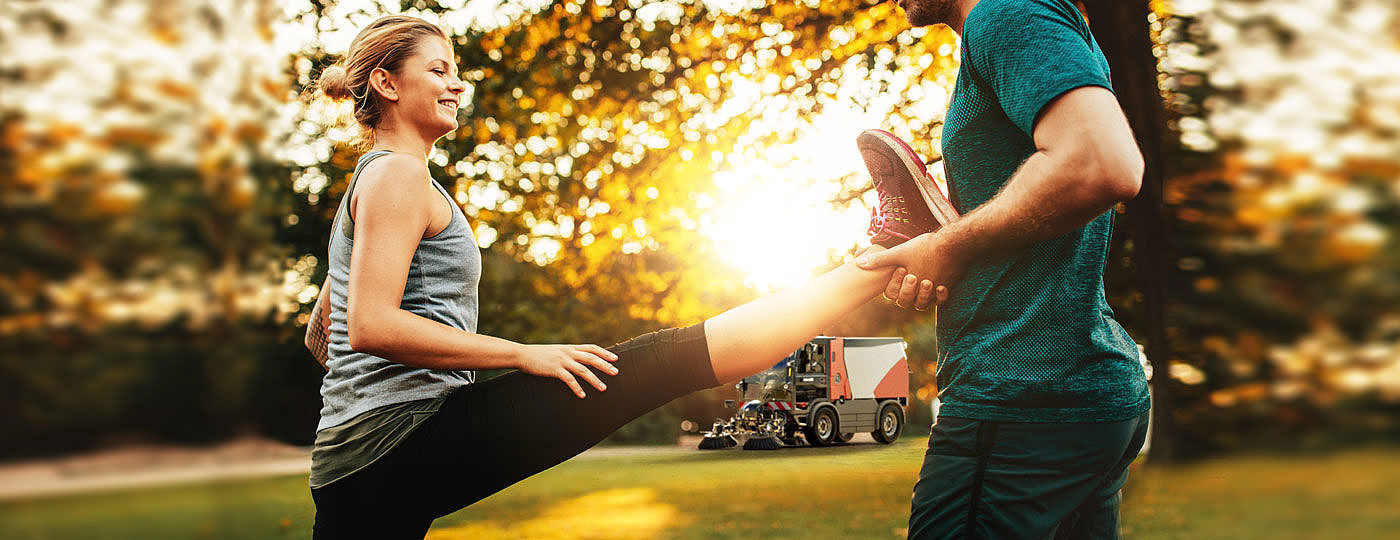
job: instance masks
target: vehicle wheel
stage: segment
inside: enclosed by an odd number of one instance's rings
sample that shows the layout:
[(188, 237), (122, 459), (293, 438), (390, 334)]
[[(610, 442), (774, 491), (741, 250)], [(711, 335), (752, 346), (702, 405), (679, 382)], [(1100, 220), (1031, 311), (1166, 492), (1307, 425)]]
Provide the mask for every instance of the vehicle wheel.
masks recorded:
[(877, 428), (872, 432), (872, 436), (880, 443), (889, 444), (897, 440), (901, 433), (904, 422), (904, 413), (898, 404), (891, 402), (882, 406), (877, 421)]
[(806, 428), (805, 433), (808, 443), (813, 446), (829, 446), (836, 442), (838, 435), (838, 428), (836, 415), (831, 407), (823, 407), (816, 412)]
[(841, 433), (839, 436), (839, 441), (842, 443), (849, 443), (853, 438), (855, 434), (853, 432), (849, 433)]

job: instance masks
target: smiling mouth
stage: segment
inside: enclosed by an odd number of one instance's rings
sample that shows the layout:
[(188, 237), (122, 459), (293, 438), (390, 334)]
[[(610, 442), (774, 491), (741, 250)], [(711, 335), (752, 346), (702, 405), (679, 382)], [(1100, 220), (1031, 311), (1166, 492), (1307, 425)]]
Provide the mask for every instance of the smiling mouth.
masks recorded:
[(455, 111), (458, 107), (457, 102), (450, 100), (438, 100), (440, 105)]

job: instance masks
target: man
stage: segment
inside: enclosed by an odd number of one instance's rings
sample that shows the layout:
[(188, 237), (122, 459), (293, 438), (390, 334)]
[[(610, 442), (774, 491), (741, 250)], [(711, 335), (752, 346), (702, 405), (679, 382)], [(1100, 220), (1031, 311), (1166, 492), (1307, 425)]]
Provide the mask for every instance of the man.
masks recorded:
[[(1115, 204), (1137, 194), (1144, 166), (1129, 127), (1111, 89), (1108, 64), (1079, 12), (1066, 0), (898, 0), (912, 25), (947, 24), (962, 37), (961, 67), (941, 137), (952, 205), (963, 215), (937, 229), (857, 260), (864, 267), (902, 266), (885, 293), (900, 307), (927, 308), (933, 283), (949, 286), (938, 317), (940, 411), (914, 494), (909, 532), (910, 538), (1117, 538), (1120, 490), (1146, 433), (1149, 396), (1135, 345), (1106, 304), (1103, 279)], [(929, 201), (927, 181), (905, 172), (896, 180), (907, 185), (917, 182)]]

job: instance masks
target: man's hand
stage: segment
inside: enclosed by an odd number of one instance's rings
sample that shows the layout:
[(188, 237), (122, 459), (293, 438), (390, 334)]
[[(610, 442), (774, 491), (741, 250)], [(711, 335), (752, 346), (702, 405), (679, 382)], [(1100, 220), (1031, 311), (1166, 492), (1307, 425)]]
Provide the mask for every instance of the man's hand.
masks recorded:
[(948, 289), (946, 285), (938, 285), (936, 288), (931, 280), (919, 280), (915, 274), (909, 273), (904, 267), (898, 267), (892, 276), (891, 280), (881, 296), (896, 307), (905, 309), (912, 308), (916, 311), (926, 311), (931, 303), (935, 305), (944, 303), (948, 297)]
[[(893, 274), (886, 290), (882, 292), (882, 298), (898, 307), (905, 308), (913, 307), (917, 311), (926, 311), (930, 303), (935, 301), (939, 305), (947, 300), (948, 290), (945, 285), (939, 285), (935, 288), (933, 282), (928, 280), (919, 281), (915, 275), (910, 273), (903, 267), (898, 267)], [(857, 254), (857, 259), (862, 259), (868, 254), (885, 252), (888, 248), (877, 245), (870, 245)]]
[(915, 309), (921, 311), (926, 310), (931, 303), (941, 304), (947, 300), (949, 293), (949, 286), (958, 282), (964, 269), (936, 238), (936, 233), (925, 233), (888, 250), (863, 254), (856, 259), (857, 265), (864, 269), (871, 269), (894, 266), (898, 267), (893, 275), (884, 295), (898, 307)]

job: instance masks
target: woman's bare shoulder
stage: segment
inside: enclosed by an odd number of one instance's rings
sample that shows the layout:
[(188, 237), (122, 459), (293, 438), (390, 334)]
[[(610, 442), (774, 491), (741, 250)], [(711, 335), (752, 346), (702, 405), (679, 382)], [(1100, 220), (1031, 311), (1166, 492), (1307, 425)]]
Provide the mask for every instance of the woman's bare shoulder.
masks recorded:
[(391, 184), (408, 180), (417, 180), (427, 177), (429, 173), (423, 161), (413, 156), (400, 153), (391, 153), (375, 159), (363, 167), (357, 182), (362, 185), (377, 185), (387, 183)]
[(429, 173), (422, 160), (406, 154), (394, 153), (375, 159), (362, 169), (356, 183), (353, 194), (352, 205), (357, 212), (366, 208), (391, 210), (399, 212), (409, 208), (428, 208), (432, 201), (424, 191), (416, 188), (426, 184), (422, 181), (428, 177)]

